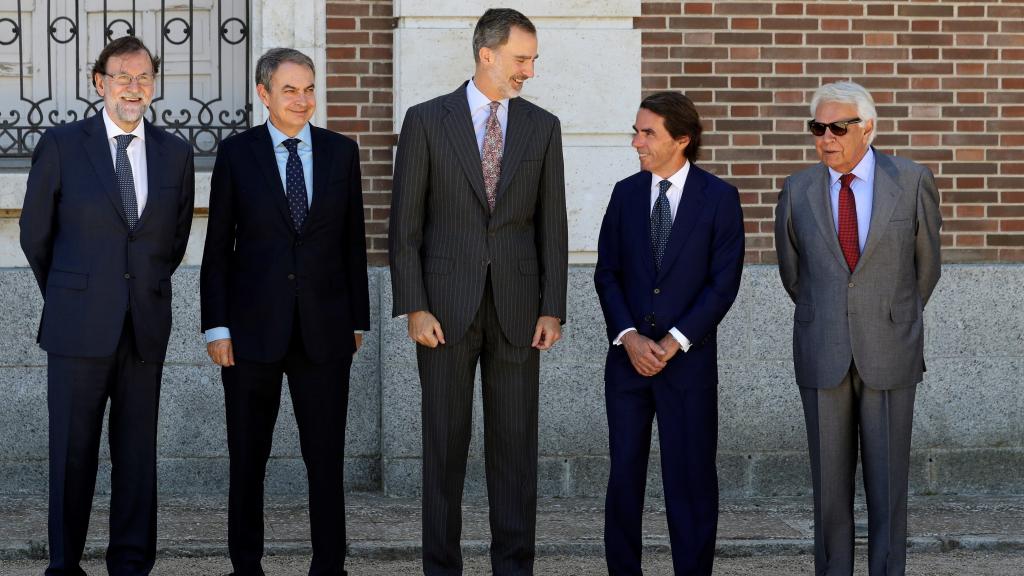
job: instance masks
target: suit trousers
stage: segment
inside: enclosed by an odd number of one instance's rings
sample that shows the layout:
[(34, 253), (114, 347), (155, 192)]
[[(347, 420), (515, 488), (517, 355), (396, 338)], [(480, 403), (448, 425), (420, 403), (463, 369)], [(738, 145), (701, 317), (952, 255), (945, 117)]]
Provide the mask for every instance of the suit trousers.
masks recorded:
[(156, 449), (158, 410), (162, 364), (142, 361), (137, 352), (131, 314), (127, 312), (116, 351), (111, 357), (89, 358), (48, 355), (49, 473), (49, 512), (48, 525), (50, 562), (45, 574), (49, 576), (85, 575), (80, 565), (87, 534), (98, 465), (98, 454), (105, 409), (110, 399), (108, 430), (111, 466), (109, 537), (106, 559), (108, 573), (113, 576), (145, 575), (150, 573), (155, 561), (157, 504)]
[(717, 390), (715, 386), (683, 386), (662, 374), (647, 378), (636, 372), (623, 348), (617, 345), (609, 351), (606, 366), (605, 395), (609, 432), (610, 472), (606, 498), (604, 538), (608, 571), (611, 576), (641, 576), (642, 520), (653, 420), (657, 417), (661, 458), (661, 472), (673, 562), (673, 571), (676, 576), (708, 576), (712, 575), (718, 516), (718, 485), (716, 465), (717, 437)]
[(875, 390), (865, 385), (855, 366), (851, 364), (851, 369), (838, 387), (828, 389), (800, 388), (808, 437), (814, 495), (815, 576), (851, 576), (854, 568), (854, 522), (853, 509), (859, 440), (868, 515), (868, 562), (870, 576), (902, 576), (905, 572), (906, 558), (908, 478), (913, 414), (916, 386), (887, 390)]
[(230, 466), (228, 537), (229, 553), (236, 576), (264, 575), (261, 565), (264, 540), (263, 508), (264, 480), (280, 403), (283, 376), (287, 375), (309, 487), (309, 512), (313, 556), (309, 576), (341, 576), (346, 574), (344, 567), (346, 544), (344, 488), (344, 453), (350, 370), (352, 357), (347, 351), (324, 363), (314, 363), (307, 357), (296, 312), (288, 351), (281, 361), (269, 363), (258, 363), (236, 358), (235, 366), (222, 369)]
[(423, 565), (425, 575), (461, 575), (463, 567), (460, 545), (461, 531), (461, 506), (471, 432), (474, 380), (478, 360), (481, 368), (484, 421), (485, 467), (492, 539), (490, 552), (493, 575), (532, 575), (535, 549), (539, 352), (534, 348), (513, 346), (505, 337), (500, 326), (488, 277), (481, 304), (465, 336), (456, 343), (429, 348), (417, 344), (417, 356), (422, 389), (423, 491)]

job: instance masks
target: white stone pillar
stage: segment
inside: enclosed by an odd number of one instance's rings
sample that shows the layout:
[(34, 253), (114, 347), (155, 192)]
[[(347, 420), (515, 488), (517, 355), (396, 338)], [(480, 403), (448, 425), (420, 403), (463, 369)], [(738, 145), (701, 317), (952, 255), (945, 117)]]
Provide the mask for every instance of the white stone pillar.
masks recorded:
[[(566, 171), (570, 261), (584, 263), (595, 262), (599, 227), (614, 183), (640, 169), (629, 143), (641, 92), (641, 33), (633, 28), (633, 18), (641, 13), (640, 0), (577, 0), (554, 2), (547, 0), (523, 0), (515, 7), (532, 20), (538, 29), (539, 58), (536, 64), (536, 77), (527, 82), (522, 96), (561, 118)], [(395, 0), (395, 15), (399, 18), (395, 38), (395, 127), (399, 131), (405, 114), (410, 106), (451, 91), (472, 75), (474, 68), (471, 39), (476, 20), (493, 3), (476, 0)]]

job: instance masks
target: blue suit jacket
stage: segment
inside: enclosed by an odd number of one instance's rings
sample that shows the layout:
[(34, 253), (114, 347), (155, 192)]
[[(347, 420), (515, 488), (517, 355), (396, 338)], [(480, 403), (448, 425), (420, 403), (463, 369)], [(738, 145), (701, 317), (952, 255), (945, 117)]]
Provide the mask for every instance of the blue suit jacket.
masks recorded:
[(20, 222), (22, 247), (45, 299), (38, 341), (47, 352), (65, 356), (102, 357), (115, 353), (130, 303), (137, 350), (143, 361), (163, 362), (171, 328), (171, 275), (184, 256), (192, 220), (194, 192), (193, 152), (189, 143), (149, 124), (145, 123), (148, 184), (148, 201), (133, 231), (128, 228), (114, 174), (114, 168), (102, 115), (101, 111), (84, 120), (47, 129), (35, 148)]
[[(606, 323), (610, 343), (623, 330), (634, 326), (642, 335), (658, 340), (674, 326), (694, 344), (687, 353), (679, 352), (661, 373), (680, 385), (701, 387), (717, 385), (716, 329), (735, 299), (739, 288), (744, 254), (743, 218), (737, 188), (691, 163), (660, 272), (656, 273), (650, 239), (650, 206), (651, 173), (640, 172), (616, 184), (600, 232), (595, 281)], [(608, 361), (630, 362), (620, 346), (611, 346)]]

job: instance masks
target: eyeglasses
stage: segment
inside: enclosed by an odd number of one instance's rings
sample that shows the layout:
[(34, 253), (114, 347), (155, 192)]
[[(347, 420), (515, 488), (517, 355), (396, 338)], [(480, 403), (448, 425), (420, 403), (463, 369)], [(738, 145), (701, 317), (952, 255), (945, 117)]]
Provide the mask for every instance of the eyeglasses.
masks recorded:
[(112, 79), (113, 83), (119, 86), (127, 86), (131, 85), (133, 81), (137, 82), (139, 86), (144, 87), (152, 86), (154, 82), (154, 76), (150, 74), (145, 73), (134, 76), (125, 73), (115, 74), (103, 73)]
[(847, 134), (849, 125), (862, 122), (860, 118), (843, 121), (838, 121), (830, 123), (821, 123), (814, 120), (808, 120), (807, 124), (810, 131), (814, 136), (819, 137), (824, 136), (826, 129), (830, 130), (834, 136), (840, 137)]

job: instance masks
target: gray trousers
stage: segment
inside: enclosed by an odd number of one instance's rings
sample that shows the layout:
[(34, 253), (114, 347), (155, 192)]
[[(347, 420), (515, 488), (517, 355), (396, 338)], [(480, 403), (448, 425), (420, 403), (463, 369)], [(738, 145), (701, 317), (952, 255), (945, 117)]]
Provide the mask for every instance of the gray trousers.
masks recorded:
[(913, 414), (916, 385), (892, 390), (877, 390), (866, 387), (853, 364), (839, 387), (827, 389), (800, 388), (808, 437), (814, 495), (815, 571), (816, 576), (849, 576), (853, 574), (854, 527), (853, 506), (859, 442), (868, 512), (868, 560), (870, 576), (901, 576), (905, 573), (906, 557), (908, 476)]
[(517, 347), (508, 342), (500, 328), (489, 280), (480, 307), (466, 334), (457, 343), (441, 345), (432, 349), (417, 344), (417, 356), (422, 389), (423, 453), (423, 573), (429, 576), (457, 576), (462, 574), (463, 565), (460, 547), (461, 527), (461, 505), (471, 433), (474, 382), (477, 363), (481, 367), (484, 426), (485, 468), (490, 513), (492, 571), (495, 576), (528, 576), (533, 574), (535, 543), (539, 369), (539, 351), (530, 347)]

